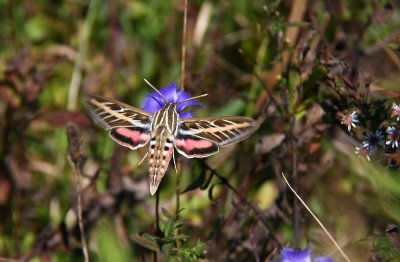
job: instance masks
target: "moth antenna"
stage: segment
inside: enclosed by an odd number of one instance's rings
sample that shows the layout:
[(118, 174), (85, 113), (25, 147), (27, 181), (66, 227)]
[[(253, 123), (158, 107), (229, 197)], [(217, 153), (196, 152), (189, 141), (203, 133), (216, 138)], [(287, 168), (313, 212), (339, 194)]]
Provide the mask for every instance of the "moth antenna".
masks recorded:
[(152, 85), (149, 81), (144, 78), (142, 79), (154, 90), (160, 95), (166, 104), (168, 103), (166, 99), (159, 90)]
[(140, 166), (143, 161), (144, 161), (148, 154), (148, 151), (138, 164), (137, 166)]
[(179, 102), (178, 105), (185, 102), (195, 99), (200, 98), (207, 96), (209, 95), (207, 94), (203, 94), (198, 96), (192, 97), (191, 97), (182, 101)]
[(175, 159), (175, 153), (174, 155), (175, 150), (173, 150), (173, 161), (176, 173), (178, 173), (176, 164)]

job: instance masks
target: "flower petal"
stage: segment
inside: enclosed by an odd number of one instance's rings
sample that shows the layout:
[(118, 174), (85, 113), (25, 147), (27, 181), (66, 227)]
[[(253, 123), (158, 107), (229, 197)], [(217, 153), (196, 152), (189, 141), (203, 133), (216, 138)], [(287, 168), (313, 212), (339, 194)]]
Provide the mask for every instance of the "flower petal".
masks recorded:
[(179, 87), (176, 82), (171, 82), (169, 85), (164, 87), (159, 90), (162, 95), (166, 98), (167, 102), (172, 103), (176, 103), (178, 100), (178, 93), (180, 88)]
[(178, 98), (177, 102), (178, 104), (177, 109), (178, 113), (182, 113), (182, 112), (186, 107), (191, 106), (195, 106), (203, 108), (204, 106), (200, 103), (195, 100), (192, 100), (186, 101), (182, 103), (183, 100), (190, 98), (190, 96), (187, 92), (183, 91), (180, 90), (178, 94)]
[(281, 262), (311, 262), (311, 250), (310, 248), (306, 248), (301, 250), (296, 251), (296, 250), (289, 248), (283, 248), (281, 252), (282, 258), (281, 257)]
[[(183, 101), (190, 98), (190, 95), (186, 92), (180, 89), (176, 82), (172, 82), (171, 84), (160, 89), (159, 91), (162, 95), (162, 96), (157, 92), (152, 92), (147, 95), (142, 105), (142, 109), (143, 109), (151, 113), (155, 113), (166, 105), (166, 103), (177, 103), (177, 112), (181, 118), (192, 117), (192, 112), (188, 111), (187, 112), (183, 112), (186, 107), (191, 106), (195, 106), (202, 107), (204, 106), (195, 100), (191, 100), (180, 103)], [(165, 100), (161, 97), (164, 96)]]
[(324, 257), (319, 257), (315, 258), (314, 262), (334, 262), (334, 259), (330, 257), (326, 256), (322, 256)]
[(154, 113), (165, 106), (165, 102), (163, 100), (160, 96), (160, 95), (154, 92), (155, 93), (151, 93), (146, 96), (142, 105), (142, 109), (151, 113)]
[(180, 116), (180, 118), (189, 118), (193, 116), (192, 112), (190, 111), (185, 111), (187, 112), (183, 112), (179, 114)]

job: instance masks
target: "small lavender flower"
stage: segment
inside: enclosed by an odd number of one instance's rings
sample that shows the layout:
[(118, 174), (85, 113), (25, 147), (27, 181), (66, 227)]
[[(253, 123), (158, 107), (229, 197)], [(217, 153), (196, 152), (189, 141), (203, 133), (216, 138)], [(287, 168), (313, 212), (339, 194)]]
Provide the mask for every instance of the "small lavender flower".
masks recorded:
[(388, 135), (388, 140), (386, 141), (386, 145), (388, 145), (392, 144), (392, 148), (397, 147), (398, 147), (398, 142), (400, 135), (399, 131), (394, 127), (393, 126), (389, 126), (386, 131)]
[(350, 114), (342, 115), (341, 124), (347, 125), (348, 129), (348, 131), (351, 131), (351, 127), (356, 128), (356, 123), (358, 123), (359, 122), (358, 117), (358, 115), (356, 111), (354, 111)]
[[(193, 115), (191, 111), (184, 111), (186, 107), (193, 106), (202, 107), (204, 106), (195, 100), (191, 100), (180, 103), (190, 97), (190, 95), (182, 90), (180, 88), (175, 82), (173, 82), (167, 86), (160, 89), (159, 92), (164, 96), (168, 103), (177, 103), (177, 112), (181, 118), (185, 118), (190, 117)], [(142, 106), (142, 109), (151, 113), (155, 113), (166, 105), (164, 99), (156, 92), (150, 92), (146, 97)]]
[(393, 117), (397, 117), (397, 121), (400, 121), (400, 106), (393, 102), (392, 105), (392, 115)]
[(374, 154), (373, 153), (373, 151), (372, 153), (368, 146), (361, 146), (359, 147), (355, 147), (355, 153), (359, 158), (364, 157), (366, 157), (369, 162), (370, 160), (370, 155)]
[(323, 256), (315, 258), (314, 262), (334, 262), (334, 259), (330, 257), (326, 256)]
[(313, 260), (312, 261), (311, 252), (311, 248), (307, 248), (296, 251), (296, 250), (289, 248), (283, 248), (281, 251), (281, 258), (276, 262), (313, 262), (311, 261), (318, 262), (334, 262), (333, 258), (325, 256), (321, 257), (317, 257)]
[(363, 147), (368, 147), (370, 154), (373, 154), (376, 150), (378, 145), (384, 146), (384, 136), (381, 130), (377, 130), (374, 132), (368, 131), (364, 136), (363, 143)]

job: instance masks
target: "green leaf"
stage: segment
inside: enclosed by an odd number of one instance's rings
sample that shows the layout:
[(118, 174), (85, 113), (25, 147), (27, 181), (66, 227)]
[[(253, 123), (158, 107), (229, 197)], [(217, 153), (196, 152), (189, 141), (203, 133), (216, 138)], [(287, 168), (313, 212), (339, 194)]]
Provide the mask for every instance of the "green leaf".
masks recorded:
[(130, 261), (132, 256), (129, 249), (121, 243), (114, 229), (111, 225), (111, 223), (107, 221), (107, 225), (103, 225), (103, 227), (97, 229), (94, 238), (97, 242), (98, 248), (98, 256), (102, 258), (102, 261)]
[(147, 234), (133, 234), (135, 235), (131, 236), (131, 239), (141, 246), (146, 248), (155, 252), (160, 252), (160, 249), (156, 242), (155, 238), (154, 237)]
[(167, 222), (165, 223), (163, 233), (164, 233), (164, 237), (167, 238), (170, 236), (173, 231), (174, 227), (174, 220), (173, 218), (169, 218)]
[(173, 216), (168, 212), (169, 211), (164, 208), (161, 209), (163, 214), (166, 218), (170, 218)]
[(171, 243), (166, 244), (162, 245), (161, 250), (164, 253), (168, 256), (168, 254), (169, 256), (171, 252), (174, 247)]
[(181, 240), (186, 240), (190, 238), (190, 236), (184, 234), (180, 234), (178, 235), (177, 235), (173, 238)]
[(190, 191), (194, 190), (198, 188), (201, 188), (204, 184), (206, 176), (204, 171), (202, 170), (199, 176), (190, 184), (179, 194), (183, 194)]

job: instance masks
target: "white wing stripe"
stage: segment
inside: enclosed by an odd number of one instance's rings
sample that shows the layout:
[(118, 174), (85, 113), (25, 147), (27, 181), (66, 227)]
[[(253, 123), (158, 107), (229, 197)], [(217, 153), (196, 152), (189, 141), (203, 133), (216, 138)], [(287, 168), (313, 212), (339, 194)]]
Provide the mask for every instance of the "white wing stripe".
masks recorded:
[[(109, 108), (108, 106), (104, 105), (105, 102), (101, 103), (94, 99), (91, 99), (90, 102), (91, 103), (98, 107), (100, 109), (108, 113), (110, 115), (103, 118), (101, 119), (104, 120), (112, 116), (117, 118), (118, 119), (126, 121), (131, 123), (134, 125), (135, 125), (137, 121), (133, 121), (130, 117), (125, 116), (125, 115), (118, 112)], [(110, 103), (111, 102), (106, 102), (108, 103)]]
[(234, 130), (238, 130), (241, 128), (251, 127), (250, 126), (250, 124), (246, 122), (242, 123), (236, 123), (233, 125), (226, 126), (222, 127), (217, 126), (213, 127), (209, 127), (205, 128), (199, 126), (200, 129), (195, 129), (191, 128), (190, 131), (186, 131), (182, 130), (181, 132), (185, 134), (196, 134), (206, 132), (212, 133), (216, 132), (220, 132)]

